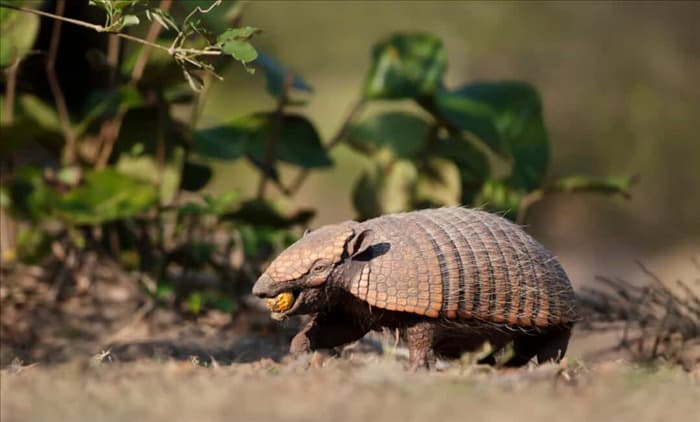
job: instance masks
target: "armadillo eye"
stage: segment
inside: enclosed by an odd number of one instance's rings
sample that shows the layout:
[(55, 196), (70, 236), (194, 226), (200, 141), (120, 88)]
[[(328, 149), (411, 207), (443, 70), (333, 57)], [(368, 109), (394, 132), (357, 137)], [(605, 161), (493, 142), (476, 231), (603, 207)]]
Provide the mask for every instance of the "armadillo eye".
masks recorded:
[(317, 264), (313, 267), (312, 271), (316, 273), (322, 272), (326, 270), (327, 269), (327, 265), (325, 264)]

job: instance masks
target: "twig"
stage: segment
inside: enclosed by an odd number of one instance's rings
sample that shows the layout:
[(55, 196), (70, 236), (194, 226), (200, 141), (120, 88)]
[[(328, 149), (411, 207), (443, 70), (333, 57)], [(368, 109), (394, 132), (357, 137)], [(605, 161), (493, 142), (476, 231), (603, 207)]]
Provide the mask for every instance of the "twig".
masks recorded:
[(525, 195), (521, 198), (516, 219), (516, 223), (520, 225), (525, 224), (528, 214), (530, 207), (535, 203), (543, 199), (545, 194), (545, 192), (541, 189), (537, 189), (532, 191)]
[(197, 97), (193, 104), (190, 117), (190, 127), (195, 130), (201, 116), (202, 110), (205, 102), (208, 96), (212, 81), (211, 78), (213, 75), (207, 72), (203, 77), (203, 85), (201, 90), (197, 93)]
[[(147, 45), (140, 51), (131, 74), (132, 79), (140, 80), (147, 63), (151, 45)], [(155, 20), (153, 20), (148, 30), (146, 40), (153, 45), (160, 31), (161, 25)], [(166, 11), (171, 7), (172, 0), (161, 0), (159, 7), (161, 10)]]
[[(679, 359), (673, 350), (673, 338), (677, 337), (681, 339), (681, 351), (685, 344), (690, 344), (700, 337), (700, 297), (681, 281), (675, 281), (680, 291), (672, 290), (670, 284), (665, 282), (640, 262), (637, 262), (642, 272), (652, 280), (640, 287), (621, 279), (611, 279), (599, 276), (595, 278), (613, 290), (614, 294), (603, 290), (583, 288), (582, 303), (603, 321), (612, 322), (620, 321), (624, 322), (622, 337), (616, 348), (628, 350), (636, 359), (649, 360), (661, 357), (668, 359)], [(600, 327), (591, 327), (589, 331), (602, 331)], [(630, 339), (632, 328), (635, 337)]]
[(5, 69), (6, 79), (6, 90), (4, 104), (5, 115), (2, 122), (10, 126), (14, 121), (14, 111), (16, 88), (17, 71), (21, 60), (18, 56), (12, 64)]
[(144, 319), (149, 313), (155, 309), (155, 302), (149, 298), (135, 313), (131, 319), (121, 327), (101, 341), (101, 344), (108, 345), (118, 339), (127, 331), (132, 327)]
[[(14, 254), (17, 224), (15, 220), (9, 213), (7, 207), (0, 207), (0, 264), (3, 264), (5, 260)], [(21, 59), (19, 56), (12, 64), (5, 69), (6, 79), (6, 89), (4, 103), (4, 116), (0, 116), (0, 122), (8, 126), (12, 125), (14, 121), (14, 115), (17, 73)], [(12, 154), (8, 154), (0, 160), (0, 182), (4, 181), (6, 176), (12, 173), (13, 161)]]
[[(352, 126), (363, 109), (366, 103), (364, 99), (359, 99), (352, 107), (349, 113), (346, 117), (337, 133), (331, 139), (325, 149), (329, 151), (339, 144), (346, 136)], [(289, 196), (296, 194), (303, 184), (309, 174), (309, 169), (304, 169), (300, 171), (295, 179), (287, 190)]]
[(277, 145), (281, 134), (281, 130), (284, 118), (284, 109), (288, 101), (288, 93), (294, 78), (294, 74), (290, 72), (286, 75), (280, 96), (279, 96), (276, 109), (274, 113), (274, 123), (266, 144), (265, 157), (263, 165), (264, 167), (262, 171), (257, 193), (257, 199), (264, 199), (268, 178), (271, 170), (275, 166)]
[(172, 56), (179, 54), (193, 53), (205, 55), (223, 55), (223, 52), (216, 50), (200, 50), (192, 49), (170, 48), (160, 45), (154, 42), (150, 41), (123, 33), (111, 31), (102, 26), (75, 19), (68, 18), (55, 14), (35, 9), (23, 7), (5, 3), (0, 3), (0, 7), (12, 9), (54, 19), (60, 21), (91, 29), (97, 32), (113, 34), (115, 36), (165, 51)]
[[(105, 167), (108, 163), (114, 147), (119, 135), (123, 121), (128, 109), (122, 104), (113, 119), (104, 122), (97, 137), (101, 146), (96, 163), (96, 168), (100, 169)], [(140, 51), (133, 69), (131, 73), (131, 79), (128, 86), (135, 87), (141, 79), (151, 51), (150, 47), (156, 46), (162, 49), (167, 49), (153, 42), (157, 37), (162, 27), (155, 21), (153, 21), (148, 32), (145, 47)], [(160, 8), (165, 11), (169, 9), (173, 0), (161, 0)]]
[[(60, 123), (64, 136), (66, 142), (62, 157), (64, 165), (72, 165), (75, 159), (76, 140), (71, 125), (65, 98), (62, 91), (55, 69), (55, 63), (61, 36), (61, 28), (62, 22), (60, 18), (54, 21), (48, 55), (45, 67), (48, 81), (56, 106)], [(56, 16), (62, 16), (65, 8), (65, 1), (60, 0), (56, 2)]]
[(117, 77), (119, 73), (120, 45), (120, 38), (113, 35), (108, 36), (107, 58), (107, 62), (110, 67), (109, 80), (109, 87), (112, 88), (114, 87), (117, 81)]
[(661, 342), (662, 338), (665, 333), (667, 324), (669, 319), (671, 315), (671, 311), (673, 303), (672, 298), (668, 298), (666, 306), (666, 311), (664, 316), (661, 322), (657, 328), (655, 334), (654, 341), (650, 355), (648, 358), (651, 359), (657, 356), (658, 349)]
[(166, 157), (166, 136), (168, 120), (168, 105), (159, 91), (156, 95), (157, 97), (157, 118), (156, 143), (156, 162), (158, 175), (157, 176), (157, 185), (160, 194), (163, 188)]

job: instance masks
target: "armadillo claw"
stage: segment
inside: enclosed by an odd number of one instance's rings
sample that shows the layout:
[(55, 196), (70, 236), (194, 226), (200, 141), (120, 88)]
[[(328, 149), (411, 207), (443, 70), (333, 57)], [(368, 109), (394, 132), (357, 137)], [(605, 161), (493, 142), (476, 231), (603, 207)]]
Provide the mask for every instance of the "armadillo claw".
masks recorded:
[(272, 312), (278, 312), (276, 313), (284, 312), (288, 310), (293, 306), (295, 299), (293, 292), (283, 292), (274, 297), (266, 300), (267, 306)]

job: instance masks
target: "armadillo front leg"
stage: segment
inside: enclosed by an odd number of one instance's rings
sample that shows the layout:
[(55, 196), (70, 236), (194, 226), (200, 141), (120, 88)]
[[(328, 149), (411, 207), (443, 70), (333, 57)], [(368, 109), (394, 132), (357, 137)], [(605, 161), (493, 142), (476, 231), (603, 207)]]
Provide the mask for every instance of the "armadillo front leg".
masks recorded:
[(420, 321), (406, 328), (406, 340), (409, 351), (409, 365), (411, 370), (415, 371), (420, 368), (434, 369), (436, 360), (433, 348), (436, 330), (435, 322), (431, 321)]
[(361, 339), (370, 329), (345, 315), (336, 313), (320, 313), (313, 315), (308, 323), (292, 340), (290, 347), (290, 354), (297, 354), (306, 353), (319, 349), (324, 349), (331, 348), (346, 344)]

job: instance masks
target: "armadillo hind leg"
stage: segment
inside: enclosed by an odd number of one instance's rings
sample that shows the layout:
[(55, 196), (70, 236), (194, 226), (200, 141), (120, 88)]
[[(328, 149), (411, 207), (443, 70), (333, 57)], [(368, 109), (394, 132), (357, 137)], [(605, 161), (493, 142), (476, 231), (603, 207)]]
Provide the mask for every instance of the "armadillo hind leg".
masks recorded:
[(307, 325), (293, 338), (290, 347), (290, 353), (297, 354), (322, 349), (332, 348), (353, 342), (363, 337), (370, 329), (343, 314), (327, 313), (314, 315)]
[(414, 324), (407, 327), (406, 332), (406, 340), (409, 351), (409, 366), (411, 371), (415, 371), (419, 369), (435, 369), (436, 358), (433, 347), (437, 328), (436, 322), (431, 320), (419, 321)]
[(563, 358), (566, 352), (571, 332), (571, 325), (567, 324), (562, 326), (555, 327), (551, 327), (540, 333), (534, 334), (522, 333), (514, 338), (514, 356), (505, 363), (505, 366), (512, 367), (522, 366), (528, 363), (533, 357), (537, 356), (538, 362), (540, 364), (551, 361), (558, 362)]

